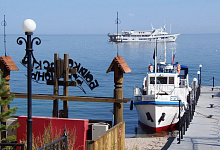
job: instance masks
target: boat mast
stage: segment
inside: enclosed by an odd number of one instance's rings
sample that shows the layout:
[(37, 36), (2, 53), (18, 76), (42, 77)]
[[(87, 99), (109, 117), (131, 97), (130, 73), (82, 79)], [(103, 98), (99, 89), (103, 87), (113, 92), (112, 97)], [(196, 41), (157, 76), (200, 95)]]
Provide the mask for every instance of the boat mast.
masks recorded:
[(157, 79), (156, 75), (157, 71), (157, 38), (155, 41), (155, 51), (154, 55), (155, 61), (155, 69), (154, 67), (155, 71), (155, 91), (154, 89), (155, 98), (156, 100), (156, 91)]
[(170, 25), (170, 35), (171, 33), (171, 23)]
[(166, 43), (165, 36), (166, 26), (165, 28), (166, 25), (164, 21), (164, 63), (166, 63)]
[(172, 60), (171, 61), (173, 66), (173, 46), (172, 48), (172, 59), (171, 57)]
[(4, 21), (2, 21), (1, 25), (4, 26), (4, 43), (5, 55), (6, 57), (6, 38), (5, 27), (7, 26), (7, 22), (5, 20), (5, 14), (4, 16)]
[(117, 56), (119, 56), (118, 47), (118, 38), (117, 40), (118, 36), (118, 24), (120, 24), (120, 20), (118, 18), (118, 11), (117, 13), (117, 17), (116, 21), (117, 27), (117, 34), (116, 38), (117, 50)]

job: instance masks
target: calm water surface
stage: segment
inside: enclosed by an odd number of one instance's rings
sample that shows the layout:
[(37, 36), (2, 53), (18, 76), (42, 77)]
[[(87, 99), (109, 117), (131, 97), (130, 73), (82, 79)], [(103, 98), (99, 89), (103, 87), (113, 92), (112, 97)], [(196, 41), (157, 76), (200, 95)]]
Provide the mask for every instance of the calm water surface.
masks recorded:
[[(70, 58), (79, 63), (84, 67), (88, 69), (93, 76), (98, 82), (100, 86), (91, 91), (86, 85), (82, 85), (86, 92), (86, 95), (77, 87), (69, 87), (69, 95), (85, 96), (109, 97), (113, 96), (114, 85), (113, 72), (106, 74), (106, 71), (117, 53), (116, 48), (118, 47), (113, 43), (109, 43), (107, 35), (33, 35), (39, 37), (42, 41), (41, 45), (33, 45), (34, 55), (37, 60), (47, 60), (51, 62), (53, 61), (54, 53), (59, 53), (61, 58), (63, 59), (63, 54), (68, 53)], [(202, 71), (202, 85), (212, 85), (212, 77), (215, 76), (215, 85), (220, 85), (220, 60), (220, 34), (199, 34), (195, 35), (180, 35), (175, 43), (167, 43), (167, 62), (171, 61), (172, 49), (176, 51), (176, 61), (189, 67), (189, 74), (190, 84), (194, 78), (197, 77), (197, 72), (199, 69), (199, 64), (203, 64)], [(132, 71), (131, 73), (124, 74), (123, 90), (125, 98), (132, 98), (133, 94), (133, 87), (136, 86), (141, 87), (143, 78), (146, 76), (149, 63), (153, 63), (154, 43), (118, 43), (119, 55), (123, 56), (123, 57)], [(22, 65), (20, 63), (25, 54), (25, 44), (21, 45), (17, 45), (16, 41), (19, 36), (26, 37), (23, 35), (7, 35), (7, 54), (10, 55), (20, 70), (11, 72), (11, 77), (10, 84), (12, 92), (21, 92), (25, 93), (27, 90), (26, 75), (26, 68)], [(113, 116), (111, 112), (113, 108), (113, 104), (105, 103), (75, 102), (69, 102), (69, 117), (81, 119), (112, 120)], [(138, 122), (136, 110), (131, 111), (129, 110), (130, 102), (125, 104), (124, 105), (124, 119), (126, 122), (126, 135), (133, 136), (135, 127), (138, 127)], [(33, 100), (33, 116), (47, 116), (51, 117), (53, 105), (51, 100)], [(32, 82), (32, 93), (49, 94), (53, 94), (53, 86)], [(18, 107), (17, 115), (27, 115), (27, 99), (15, 99), (12, 103), (12, 107)], [(158, 44), (158, 58), (163, 59), (163, 50), (164, 44)], [(2, 41), (0, 45), (0, 54), (4, 56), (3, 36), (1, 36), (0, 41)], [(60, 102), (59, 109), (62, 109), (62, 102)], [(62, 94), (62, 88), (60, 88), (60, 94)]]

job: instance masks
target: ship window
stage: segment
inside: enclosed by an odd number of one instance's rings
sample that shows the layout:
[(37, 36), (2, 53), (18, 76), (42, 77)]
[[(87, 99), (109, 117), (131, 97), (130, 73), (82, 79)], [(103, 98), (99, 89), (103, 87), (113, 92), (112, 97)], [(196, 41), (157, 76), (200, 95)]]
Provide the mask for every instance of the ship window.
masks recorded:
[(150, 84), (155, 84), (155, 78), (154, 77), (150, 77)]
[[(167, 84), (167, 77), (157, 77), (157, 84)], [(150, 77), (150, 84), (155, 84), (155, 77)]]
[(169, 77), (169, 84), (174, 84), (174, 77)]
[(157, 84), (159, 81), (159, 84), (167, 84), (167, 77), (157, 77)]

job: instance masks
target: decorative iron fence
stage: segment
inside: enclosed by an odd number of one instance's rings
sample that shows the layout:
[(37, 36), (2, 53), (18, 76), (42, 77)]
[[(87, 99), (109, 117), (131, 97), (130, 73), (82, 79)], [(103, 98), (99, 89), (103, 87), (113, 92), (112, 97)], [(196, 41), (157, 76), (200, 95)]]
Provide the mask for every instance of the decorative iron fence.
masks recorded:
[[(64, 128), (63, 135), (60, 139), (56, 140), (55, 141), (37, 149), (38, 150), (68, 150), (68, 144), (67, 135), (65, 130)], [(17, 150), (17, 147), (20, 147), (20, 150), (24, 150), (24, 144), (22, 143), (0, 143), (0, 149), (6, 149), (7, 146), (11, 146), (12, 147), (8, 149)]]
[[(22, 143), (0, 143), (0, 149), (4, 149), (5, 147), (10, 146), (12, 147), (12, 150), (16, 150), (18, 146), (19, 147), (22, 149), (20, 150), (24, 150), (24, 144)], [(10, 147), (10, 149), (11, 149), (11, 148)]]
[(63, 137), (59, 138), (61, 139), (55, 140), (55, 141), (44, 146), (39, 148), (39, 149), (36, 150), (68, 150), (68, 144), (67, 135), (65, 129), (64, 129), (63, 133)]

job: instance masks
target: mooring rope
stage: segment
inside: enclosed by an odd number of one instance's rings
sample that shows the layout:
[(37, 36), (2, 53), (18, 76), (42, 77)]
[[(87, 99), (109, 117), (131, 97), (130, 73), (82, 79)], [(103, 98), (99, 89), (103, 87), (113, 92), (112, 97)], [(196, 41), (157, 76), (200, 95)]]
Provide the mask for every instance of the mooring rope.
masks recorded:
[(206, 115), (201, 113), (197, 111), (195, 111), (196, 113), (201, 115), (209, 119), (212, 119), (220, 121), (220, 119), (214, 118), (212, 117), (215, 115)]

